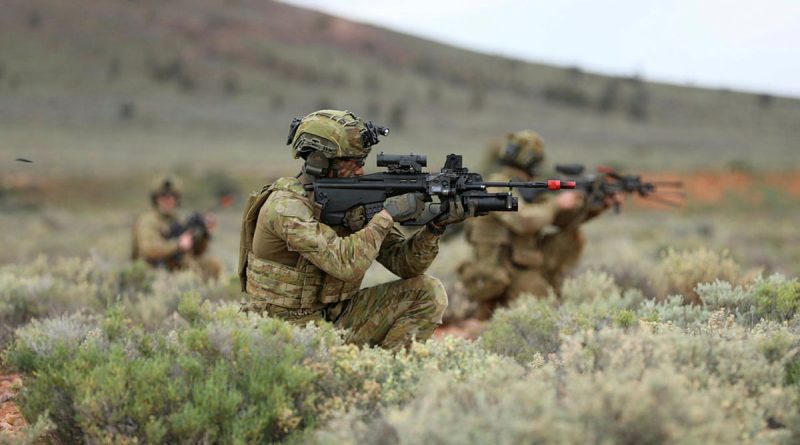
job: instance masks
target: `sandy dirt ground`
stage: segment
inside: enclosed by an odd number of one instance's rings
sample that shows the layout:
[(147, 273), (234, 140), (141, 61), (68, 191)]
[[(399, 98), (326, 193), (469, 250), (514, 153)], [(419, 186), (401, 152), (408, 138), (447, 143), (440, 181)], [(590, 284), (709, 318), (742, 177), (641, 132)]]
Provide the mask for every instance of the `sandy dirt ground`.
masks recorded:
[(16, 374), (5, 374), (0, 371), (0, 432), (5, 433), (14, 433), (20, 430), (27, 425), (27, 423), (14, 402), (14, 398), (22, 384), (20, 376)]

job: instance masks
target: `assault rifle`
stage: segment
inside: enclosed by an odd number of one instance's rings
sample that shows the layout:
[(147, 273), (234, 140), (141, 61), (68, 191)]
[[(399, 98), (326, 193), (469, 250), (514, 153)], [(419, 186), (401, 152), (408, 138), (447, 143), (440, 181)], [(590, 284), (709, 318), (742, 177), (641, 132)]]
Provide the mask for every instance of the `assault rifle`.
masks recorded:
[[(450, 198), (460, 199), (467, 214), (478, 216), (497, 211), (518, 211), (518, 201), (510, 191), (515, 188), (546, 190), (575, 189), (576, 182), (555, 180), (532, 182), (484, 182), (480, 174), (471, 172), (462, 166), (462, 155), (449, 154), (440, 172), (423, 172), (422, 168), (427, 166), (427, 157), (423, 155), (390, 155), (381, 153), (377, 157), (377, 166), (386, 168), (385, 172), (345, 178), (319, 178), (305, 188), (314, 191), (315, 200), (321, 207), (320, 221), (329, 225), (343, 225), (347, 212), (362, 205), (367, 222), (383, 209), (383, 202), (389, 197), (412, 192), (423, 193), (425, 202), (431, 202), (423, 216), (416, 220), (403, 222), (403, 225), (418, 226), (447, 216)], [(508, 188), (507, 192), (488, 192), (487, 188)], [(434, 197), (438, 197), (438, 202), (433, 202)]]
[[(605, 167), (597, 167), (597, 174), (583, 175), (586, 166), (578, 164), (556, 165), (556, 171), (568, 177), (573, 178), (576, 184), (576, 189), (584, 190), (587, 200), (587, 206), (591, 208), (602, 207), (606, 198), (619, 194), (633, 194), (656, 203), (673, 207), (681, 207), (681, 202), (663, 197), (665, 195), (672, 195), (685, 198), (685, 192), (676, 189), (682, 188), (682, 183), (678, 181), (643, 181), (640, 175), (625, 175), (618, 173), (613, 169)], [(615, 201), (614, 206), (615, 212), (619, 213), (619, 203)]]
[[(185, 221), (173, 223), (165, 235), (166, 239), (176, 239), (184, 233), (188, 231), (192, 234), (193, 241), (192, 250), (192, 255), (201, 255), (207, 250), (209, 242), (212, 238), (210, 229), (207, 222), (207, 214), (213, 212), (224, 209), (230, 206), (233, 201), (234, 196), (232, 191), (226, 189), (221, 192), (219, 198), (219, 202), (213, 207), (205, 211), (199, 211), (191, 213)], [(178, 254), (178, 258), (183, 254)]]
[(211, 234), (206, 222), (205, 214), (199, 212), (194, 212), (187, 218), (185, 222), (176, 222), (171, 225), (165, 236), (168, 239), (176, 239), (188, 230), (192, 234), (193, 242), (191, 251), (193, 255), (200, 255), (205, 251), (211, 238)]

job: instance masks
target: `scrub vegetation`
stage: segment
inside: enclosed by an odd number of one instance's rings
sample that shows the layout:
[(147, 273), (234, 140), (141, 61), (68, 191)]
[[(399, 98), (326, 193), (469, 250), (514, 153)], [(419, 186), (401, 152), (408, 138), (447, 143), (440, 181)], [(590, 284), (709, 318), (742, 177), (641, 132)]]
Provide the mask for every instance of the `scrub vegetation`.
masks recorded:
[[(0, 17), (0, 374), (20, 376), (22, 384), (0, 385), (0, 422), (12, 404), (29, 426), (0, 434), (0, 443), (280, 443), (498, 443), (800, 443), (800, 241), (800, 178), (796, 153), (800, 100), (777, 96), (652, 83), (637, 75), (614, 77), (476, 53), (278, 3), (241, 0), (103, 1), (7, 0)], [(297, 326), (237, 312), (242, 296), (236, 275), (241, 209), (246, 193), (277, 177), (296, 174), (298, 165), (283, 144), (290, 119), (324, 106), (348, 109), (393, 129), (377, 149), (392, 153), (426, 153), (435, 171), (449, 152), (464, 153), (466, 165), (482, 173), (486, 142), (509, 131), (532, 127), (546, 138), (548, 163), (606, 164), (649, 178), (682, 180), (689, 194), (684, 208), (666, 211), (631, 199), (617, 216), (609, 212), (586, 225), (588, 244), (579, 267), (565, 285), (562, 301), (525, 299), (495, 315), (475, 342), (447, 336), (416, 344), (403, 354), (348, 345), (328, 326)], [(176, 171), (185, 180), (184, 210), (214, 209), (219, 220), (210, 249), (227, 267), (220, 282), (206, 283), (190, 273), (171, 275), (129, 261), (132, 218), (148, 208), (147, 185), (155, 171)], [(454, 270), (470, 253), (462, 238), (447, 239), (429, 272), (446, 282), (454, 310), (463, 301)], [(394, 278), (379, 266), (368, 271), (367, 286)], [(236, 197), (228, 209), (216, 205), (222, 194)]]

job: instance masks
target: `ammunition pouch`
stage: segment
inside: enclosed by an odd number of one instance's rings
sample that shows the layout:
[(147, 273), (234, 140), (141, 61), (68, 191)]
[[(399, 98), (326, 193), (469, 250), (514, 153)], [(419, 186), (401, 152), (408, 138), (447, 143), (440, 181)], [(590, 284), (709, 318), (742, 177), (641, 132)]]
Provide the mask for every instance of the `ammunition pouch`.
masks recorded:
[(258, 258), (251, 252), (248, 256), (246, 272), (246, 292), (253, 297), (266, 303), (286, 308), (297, 309), (313, 309), (320, 308), (325, 305), (349, 299), (360, 289), (361, 281), (345, 282), (325, 273), (310, 262), (302, 258), (296, 267), (291, 267), (267, 260)]
[(529, 236), (527, 237), (514, 237), (510, 245), (511, 255), (511, 262), (515, 265), (526, 269), (537, 268), (541, 267), (544, 263), (545, 257), (542, 251), (537, 237)]

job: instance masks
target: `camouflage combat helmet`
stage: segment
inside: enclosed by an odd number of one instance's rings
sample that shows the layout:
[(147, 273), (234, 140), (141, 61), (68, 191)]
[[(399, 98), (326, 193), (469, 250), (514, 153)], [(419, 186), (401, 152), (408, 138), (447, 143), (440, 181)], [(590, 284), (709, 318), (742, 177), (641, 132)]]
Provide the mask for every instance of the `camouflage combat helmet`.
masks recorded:
[(156, 205), (157, 197), (170, 194), (174, 196), (178, 199), (180, 199), (182, 192), (182, 181), (174, 175), (164, 175), (157, 177), (151, 184), (150, 191), (151, 204)]
[(532, 175), (535, 174), (537, 167), (541, 164), (544, 159), (544, 141), (536, 132), (529, 130), (525, 130), (508, 134), (505, 140), (505, 144), (498, 146), (496, 153), (497, 159), (500, 164), (514, 167), (525, 171)]
[(289, 135), (287, 139), (287, 145), (291, 145), (294, 157), (306, 159), (311, 152), (320, 152), (326, 159), (345, 158), (364, 158), (369, 154), (371, 147), (379, 142), (378, 135), (388, 136), (388, 128), (374, 125), (371, 121), (365, 122), (350, 111), (328, 110), (318, 110), (301, 119), (296, 117), (292, 122)]

